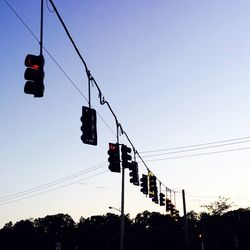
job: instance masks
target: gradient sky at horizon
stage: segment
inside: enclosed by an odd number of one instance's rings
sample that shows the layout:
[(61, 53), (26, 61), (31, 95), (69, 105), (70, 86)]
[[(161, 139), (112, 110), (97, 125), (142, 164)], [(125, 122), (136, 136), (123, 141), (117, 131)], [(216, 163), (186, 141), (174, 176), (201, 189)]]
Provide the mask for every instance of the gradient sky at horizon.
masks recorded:
[[(158, 0), (118, 1), (112, 0), (62, 1), (56, 0), (55, 4), (105, 97), (111, 105), (123, 127), (139, 152), (165, 149), (250, 136), (250, 97), (250, 44), (249, 15), (250, 3), (244, 0), (174, 1)], [(106, 106), (100, 106), (96, 88), (92, 88), (92, 104), (108, 125), (98, 118), (98, 147), (82, 144), (80, 126), (81, 106), (88, 104), (45, 51), (45, 96), (40, 99), (24, 94), (24, 59), (26, 54), (39, 54), (39, 44), (5, 3), (0, 1), (0, 63), (1, 67), (0, 84), (1, 141), (0, 160), (1, 171), (0, 180), (0, 228), (9, 221), (40, 217), (61, 212), (70, 214), (77, 222), (80, 216), (110, 213), (109, 206), (120, 208), (120, 175), (107, 171), (108, 143), (115, 142), (115, 124), (113, 117)], [(218, 200), (219, 196), (231, 198), (236, 207), (250, 207), (249, 182), (249, 149), (181, 158), (169, 159), (173, 157), (250, 147), (249, 137), (228, 146), (150, 157), (143, 158), (148, 166), (165, 185), (176, 190), (177, 207), (182, 211), (180, 190), (185, 189), (188, 210), (200, 211), (200, 206)], [(87, 80), (84, 68), (72, 47), (50, 4), (44, 5), (44, 46), (87, 98)], [(126, 171), (126, 188), (125, 211), (133, 217), (138, 213), (146, 210), (164, 213), (165, 209), (153, 203), (140, 192), (139, 188), (131, 185)], [(38, 38), (39, 36), (40, 14), (40, 1), (8, 1)], [(55, 185), (54, 181), (87, 170), (92, 167), (93, 171), (83, 173), (67, 181), (63, 179)], [(140, 174), (146, 173), (146, 168), (139, 162)], [(129, 144), (125, 136), (120, 136), (122, 143)], [(20, 191), (29, 190), (24, 197)], [(42, 189), (45, 183), (48, 189)], [(10, 202), (17, 199), (23, 200)]]

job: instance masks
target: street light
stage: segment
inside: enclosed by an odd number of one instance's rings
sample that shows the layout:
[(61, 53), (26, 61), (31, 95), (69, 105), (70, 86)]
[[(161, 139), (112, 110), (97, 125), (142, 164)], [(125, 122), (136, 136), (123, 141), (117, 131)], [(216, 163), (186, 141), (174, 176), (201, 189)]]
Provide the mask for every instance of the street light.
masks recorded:
[(121, 212), (121, 210), (117, 208), (109, 206), (109, 209), (113, 209), (118, 211)]
[(200, 234), (197, 236), (200, 238), (201, 242), (201, 250), (202, 250), (206, 249), (204, 247), (203, 239), (203, 236), (204, 235)]

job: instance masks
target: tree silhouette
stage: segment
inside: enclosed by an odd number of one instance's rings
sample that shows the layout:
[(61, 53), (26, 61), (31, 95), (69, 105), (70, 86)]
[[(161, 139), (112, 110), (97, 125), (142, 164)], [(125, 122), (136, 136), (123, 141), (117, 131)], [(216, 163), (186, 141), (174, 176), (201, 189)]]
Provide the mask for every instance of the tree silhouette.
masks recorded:
[(226, 212), (230, 209), (232, 208), (233, 203), (229, 203), (230, 198), (220, 197), (219, 196), (219, 200), (214, 202), (210, 204), (201, 206), (207, 209), (209, 214), (214, 215), (221, 215)]
[[(88, 218), (81, 217), (78, 223), (75, 223), (71, 217), (67, 214), (48, 215), (43, 218), (38, 218), (34, 220), (22, 220), (15, 223), (9, 222), (0, 230), (0, 250), (14, 250), (18, 249), (31, 250), (54, 250), (57, 243), (61, 243), (62, 250), (75, 250), (76, 248), (80, 250), (115, 250), (119, 249), (120, 233), (120, 216), (110, 213), (104, 215), (92, 216)], [(250, 229), (250, 209), (241, 209), (225, 212), (226, 207), (224, 203), (211, 203), (214, 205), (210, 213), (204, 213), (197, 214), (192, 210), (188, 215), (190, 250), (202, 250), (201, 245), (207, 250), (249, 250), (249, 245), (248, 241)], [(125, 217), (125, 228), (124, 249), (127, 250), (186, 250), (184, 243), (184, 223), (183, 218), (176, 219), (167, 214), (164, 215), (156, 212), (145, 211), (136, 215), (134, 220), (130, 219), (128, 213)], [(220, 204), (224, 205), (219, 207)]]

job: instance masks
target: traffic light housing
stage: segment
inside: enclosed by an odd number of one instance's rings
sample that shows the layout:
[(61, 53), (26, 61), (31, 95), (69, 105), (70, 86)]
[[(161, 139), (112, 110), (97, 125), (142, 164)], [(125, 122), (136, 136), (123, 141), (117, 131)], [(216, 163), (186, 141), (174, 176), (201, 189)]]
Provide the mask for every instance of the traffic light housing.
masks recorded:
[(158, 202), (158, 190), (156, 180), (157, 180), (153, 173), (150, 170), (149, 172), (149, 197), (152, 198), (152, 201), (158, 204), (159, 200)]
[(159, 194), (160, 200), (160, 206), (165, 206), (165, 194), (161, 193)]
[(130, 162), (132, 159), (131, 154), (130, 156), (131, 150), (132, 149), (123, 144), (121, 147), (122, 157), (122, 164), (123, 168), (130, 168), (131, 164), (131, 162)]
[(156, 177), (152, 174), (154, 173), (149, 172), (149, 176), (148, 174), (149, 178), (149, 197), (152, 198), (155, 196), (157, 190), (156, 179)]
[(142, 177), (141, 179), (140, 177), (140, 183), (141, 181), (140, 187), (141, 185), (141, 190), (140, 190), (143, 194), (148, 195), (148, 175), (143, 174)]
[(96, 115), (96, 111), (93, 109), (88, 107), (82, 106), (82, 115), (80, 119), (82, 123), (81, 129), (82, 133), (81, 139), (83, 143), (93, 145), (97, 145), (97, 130), (96, 121), (97, 123)]
[(170, 199), (168, 198), (166, 198), (166, 210), (167, 212), (171, 211), (171, 210), (173, 206), (173, 204), (172, 204)]
[(172, 203), (172, 208), (171, 206), (170, 212), (171, 216), (175, 217), (176, 215), (176, 210), (174, 205)]
[(118, 143), (114, 144), (115, 143), (109, 143), (109, 148), (108, 153), (109, 157), (108, 159), (109, 163), (109, 167), (108, 167), (111, 172), (121, 172), (120, 164), (120, 160), (119, 145)]
[(133, 183), (133, 184), (138, 186), (139, 184), (138, 168), (138, 163), (136, 162), (131, 162), (129, 169), (130, 171), (129, 175), (131, 178), (130, 177), (130, 182)]
[(166, 211), (169, 212), (170, 211), (172, 206), (171, 201), (170, 199), (166, 198)]
[(28, 54), (25, 59), (24, 63), (27, 68), (26, 69), (24, 75), (25, 80), (27, 80), (24, 87), (24, 93), (34, 95), (34, 97), (43, 97), (44, 93), (44, 82), (43, 84), (44, 76), (44, 65), (45, 63), (43, 55), (37, 55), (39, 56)]
[(175, 210), (175, 219), (178, 220), (180, 216), (179, 213), (179, 211), (177, 210)]
[(156, 190), (153, 197), (152, 196), (152, 201), (156, 203), (157, 205), (159, 202), (158, 197), (158, 193), (157, 190)]

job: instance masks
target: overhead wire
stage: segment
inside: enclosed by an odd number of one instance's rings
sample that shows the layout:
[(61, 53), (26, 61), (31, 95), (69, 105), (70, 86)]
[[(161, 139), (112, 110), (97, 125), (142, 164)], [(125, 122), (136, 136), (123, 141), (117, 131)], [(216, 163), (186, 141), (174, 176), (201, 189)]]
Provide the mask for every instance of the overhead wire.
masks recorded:
[(232, 149), (217, 151), (208, 152), (193, 154), (180, 156), (170, 157), (154, 159), (152, 159), (146, 160), (149, 162), (160, 161), (176, 159), (185, 158), (193, 157), (198, 156), (208, 155), (224, 153), (229, 152), (237, 151), (246, 150), (250, 149), (250, 145), (249, 147), (245, 147)]
[(202, 143), (198, 144), (187, 145), (183, 146), (168, 148), (164, 149), (152, 150), (146, 151), (142, 151), (140, 152), (141, 154), (148, 153), (164, 151), (170, 151), (180, 149), (195, 147), (210, 145), (215, 144), (228, 142), (237, 141), (241, 140), (250, 139), (250, 136), (247, 136), (243, 137), (235, 138), (231, 139), (227, 139), (218, 141)]
[(46, 189), (52, 186), (55, 186), (64, 182), (77, 178), (81, 176), (97, 170), (107, 165), (106, 161), (105, 163), (99, 164), (89, 168), (75, 173), (59, 179), (49, 182), (45, 184), (41, 185), (31, 188), (21, 191), (6, 195), (2, 196), (0, 196), (0, 202), (10, 199), (20, 196), (26, 195), (30, 193), (36, 192), (41, 190)]
[[(191, 149), (181, 150), (170, 152), (169, 152), (154, 154), (145, 155), (143, 156), (144, 158), (149, 157), (153, 157), (163, 155), (173, 154), (182, 153), (193, 151), (195, 151), (207, 149), (221, 147), (230, 146), (232, 145), (245, 143), (250, 142), (250, 140), (247, 140), (243, 141), (235, 142), (220, 144), (221, 145), (216, 145), (200, 147)], [(170, 149), (167, 150), (170, 151)], [(161, 152), (163, 151), (162, 149)]]
[(21, 22), (32, 35), (38, 42), (39, 43), (40, 41), (37, 37), (29, 27), (15, 10), (11, 4), (6, 0), (3, 1), (7, 4), (7, 5), (12, 11)]
[(76, 181), (63, 185), (60, 186), (49, 190), (44, 191), (27, 196), (20, 198), (17, 197), (13, 199), (9, 200), (0, 201), (0, 206), (19, 201), (30, 198), (34, 197), (47, 193), (60, 189), (66, 187), (79, 183), (83, 181), (97, 176), (105, 173), (109, 171), (107, 170), (101, 172), (85, 178), (80, 180)]

